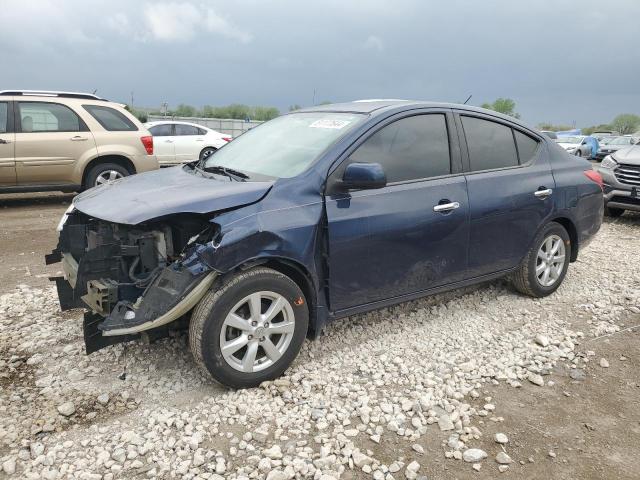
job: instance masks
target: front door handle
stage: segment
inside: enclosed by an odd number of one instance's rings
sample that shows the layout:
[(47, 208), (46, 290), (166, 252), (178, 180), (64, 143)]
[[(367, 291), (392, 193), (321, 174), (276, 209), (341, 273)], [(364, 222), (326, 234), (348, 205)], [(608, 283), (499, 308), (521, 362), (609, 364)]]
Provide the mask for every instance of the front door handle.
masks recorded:
[(433, 209), (434, 212), (440, 212), (440, 213), (454, 210), (460, 207), (460, 203), (458, 202), (448, 202), (450, 203), (439, 204), (434, 206)]
[(533, 193), (537, 198), (544, 199), (552, 195), (553, 191), (552, 189), (546, 189), (542, 188)]
[(87, 139), (87, 137), (77, 136), (75, 136), (70, 138), (71, 141), (86, 141)]
[(166, 143), (174, 143), (172, 142), (174, 141), (169, 139), (164, 142)]

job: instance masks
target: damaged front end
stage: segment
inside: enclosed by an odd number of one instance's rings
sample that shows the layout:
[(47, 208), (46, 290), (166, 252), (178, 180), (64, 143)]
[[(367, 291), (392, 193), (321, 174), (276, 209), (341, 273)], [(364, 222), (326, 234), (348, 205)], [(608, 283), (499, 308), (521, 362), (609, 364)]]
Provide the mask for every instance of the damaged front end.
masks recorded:
[(57, 248), (46, 256), (46, 264), (61, 262), (64, 276), (50, 278), (56, 283), (61, 309), (87, 308), (84, 319), (84, 335), (87, 353), (91, 353), (109, 345), (139, 338), (143, 335), (153, 338), (164, 335), (168, 324), (181, 318), (192, 309), (214, 282), (218, 273), (203, 261), (198, 252), (198, 246), (211, 241), (216, 233), (214, 225), (201, 215), (182, 214), (134, 225), (118, 224), (91, 217), (77, 210), (69, 209), (59, 226), (60, 235)]

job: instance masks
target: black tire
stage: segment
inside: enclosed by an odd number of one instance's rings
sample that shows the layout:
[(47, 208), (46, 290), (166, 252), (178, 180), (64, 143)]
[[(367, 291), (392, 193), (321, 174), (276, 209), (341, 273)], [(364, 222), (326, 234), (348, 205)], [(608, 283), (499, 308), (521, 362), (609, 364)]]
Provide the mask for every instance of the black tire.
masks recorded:
[[(516, 271), (512, 276), (512, 282), (515, 288), (523, 294), (538, 298), (547, 296), (554, 292), (562, 283), (565, 277), (570, 262), (571, 252), (571, 244), (569, 235), (563, 226), (555, 222), (550, 222), (539, 232), (531, 248)], [(562, 239), (565, 247), (565, 259), (563, 268), (558, 278), (552, 286), (544, 286), (539, 282), (535, 272), (536, 268), (538, 251), (542, 245), (551, 235), (557, 235)]]
[(200, 153), (199, 157), (200, 161), (203, 161), (216, 151), (217, 149), (213, 147), (205, 147)]
[[(218, 382), (231, 388), (247, 388), (259, 386), (263, 381), (272, 380), (282, 375), (296, 357), (306, 337), (309, 319), (309, 312), (305, 296), (297, 284), (288, 277), (272, 269), (262, 267), (258, 267), (234, 275), (223, 283), (216, 286), (206, 294), (193, 311), (189, 329), (189, 337), (190, 347), (196, 363), (213, 377)], [(232, 367), (222, 355), (220, 343), (220, 335), (225, 319), (233, 307), (248, 295), (260, 291), (270, 291), (283, 296), (291, 305), (293, 312), (295, 325), (290, 344), (279, 359), (268, 368), (254, 372), (242, 372)]]
[(114, 171), (119, 173), (122, 177), (129, 176), (131, 173), (124, 167), (118, 164), (112, 163), (100, 163), (100, 164), (93, 166), (86, 175), (85, 180), (83, 187), (84, 190), (94, 187), (99, 176), (105, 172)]
[(618, 208), (609, 207), (605, 206), (605, 215), (609, 217), (616, 218), (622, 216), (625, 211), (624, 209)]
[(576, 155), (574, 156), (582, 157), (582, 152), (578, 149), (577, 149), (574, 154)]

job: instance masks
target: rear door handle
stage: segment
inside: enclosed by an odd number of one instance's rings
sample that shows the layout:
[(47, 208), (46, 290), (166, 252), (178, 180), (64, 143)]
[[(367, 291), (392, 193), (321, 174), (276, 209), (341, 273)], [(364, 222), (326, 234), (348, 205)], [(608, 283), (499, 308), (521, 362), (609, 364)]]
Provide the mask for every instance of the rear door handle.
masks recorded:
[(553, 191), (552, 189), (540, 189), (533, 193), (537, 198), (544, 199), (552, 195)]
[(8, 144), (12, 142), (10, 140), (0, 139), (0, 144)]
[(435, 205), (433, 208), (433, 211), (443, 213), (441, 212), (446, 212), (454, 210), (460, 207), (460, 203), (458, 202), (450, 202), (448, 203)]
[(166, 143), (174, 143), (172, 142), (174, 141), (169, 139), (164, 142)]
[(70, 138), (71, 141), (85, 141), (89, 139), (86, 137), (79, 136), (75, 136)]

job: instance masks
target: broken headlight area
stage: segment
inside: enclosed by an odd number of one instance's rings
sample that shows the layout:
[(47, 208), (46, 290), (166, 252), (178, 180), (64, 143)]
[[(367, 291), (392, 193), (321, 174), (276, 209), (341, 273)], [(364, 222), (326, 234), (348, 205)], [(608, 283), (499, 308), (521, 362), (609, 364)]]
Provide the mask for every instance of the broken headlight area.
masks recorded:
[[(85, 317), (85, 338), (88, 353), (104, 346), (133, 338), (141, 332), (162, 327), (188, 313), (211, 285), (216, 273), (199, 259), (198, 247), (210, 241), (215, 233), (215, 227), (206, 220), (195, 216), (183, 216), (132, 226), (111, 223), (89, 217), (76, 210), (69, 214), (60, 233), (58, 246), (46, 259), (47, 264), (62, 261), (65, 277), (54, 277), (62, 310), (83, 307), (90, 310)], [(113, 337), (108, 340), (101, 337)]]

